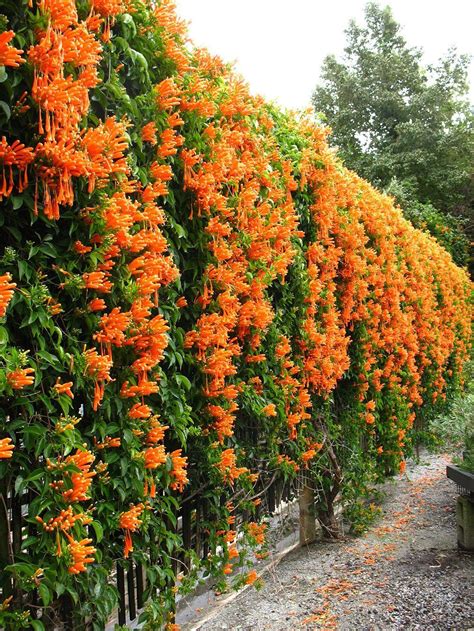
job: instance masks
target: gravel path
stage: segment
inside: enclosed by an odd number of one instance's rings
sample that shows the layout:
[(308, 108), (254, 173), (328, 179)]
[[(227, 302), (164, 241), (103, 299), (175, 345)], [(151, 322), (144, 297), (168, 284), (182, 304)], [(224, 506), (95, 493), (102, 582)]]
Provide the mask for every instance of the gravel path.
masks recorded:
[(456, 542), (455, 508), (456, 487), (445, 478), (446, 457), (425, 455), (420, 464), (409, 467), (404, 475), (385, 486), (386, 497), (382, 506), (383, 514), (365, 536), (332, 543), (322, 542), (294, 550), (264, 575), (265, 584), (261, 590), (247, 589), (226, 605), (216, 609), (206, 621), (192, 628), (202, 631), (230, 630), (234, 631), (255, 630), (332, 629), (366, 631), (392, 629), (441, 631), (474, 629), (474, 555), (459, 551)]

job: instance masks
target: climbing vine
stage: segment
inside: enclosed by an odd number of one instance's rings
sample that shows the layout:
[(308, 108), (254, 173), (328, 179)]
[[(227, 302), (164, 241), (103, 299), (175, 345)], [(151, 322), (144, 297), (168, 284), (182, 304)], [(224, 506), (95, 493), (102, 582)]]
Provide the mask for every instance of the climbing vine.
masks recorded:
[[(154, 628), (172, 623), (175, 594), (211, 573), (222, 589), (256, 581), (249, 547), (264, 555), (266, 523), (257, 513), (260, 486), (276, 472), (289, 479), (303, 468), (319, 488), (318, 505), (322, 521), (330, 530), (332, 502), (339, 495), (354, 516), (368, 486), (385, 475), (402, 469), (416, 429), (457, 388), (468, 351), (470, 328), (469, 279), (434, 239), (411, 227), (391, 201), (345, 168), (326, 144), (327, 132), (304, 115), (293, 117), (250, 95), (246, 85), (220, 60), (187, 45), (185, 28), (168, 0), (148, 4), (139, 0), (41, 0), (30, 3), (5, 0), (0, 18), (0, 199), (0, 481), (2, 493), (29, 494), (27, 533), (20, 550), (8, 550), (0, 560), (4, 594), (14, 585), (27, 598), (7, 597), (0, 610), (0, 623), (9, 628), (53, 628), (58, 621), (61, 599), (70, 598), (77, 618), (101, 630), (117, 605), (117, 592), (109, 580), (114, 564), (133, 558), (146, 566), (149, 603), (141, 617)], [(186, 550), (188, 564), (177, 572), (174, 561), (184, 546), (175, 524), (182, 503), (197, 493), (205, 503), (209, 553), (204, 560)], [(44, 610), (38, 619), (29, 606), (31, 594), (38, 593)], [(236, 514), (247, 518), (237, 527)]]

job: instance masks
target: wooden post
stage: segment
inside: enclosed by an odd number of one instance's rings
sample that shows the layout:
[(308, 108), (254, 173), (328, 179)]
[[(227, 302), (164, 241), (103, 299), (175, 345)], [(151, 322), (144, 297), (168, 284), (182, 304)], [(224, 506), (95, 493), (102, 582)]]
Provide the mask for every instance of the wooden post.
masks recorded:
[(4, 572), (4, 567), (12, 562), (10, 555), (10, 534), (9, 517), (7, 507), (7, 501), (8, 487), (6, 479), (2, 479), (0, 482), (0, 543), (0, 588), (2, 591), (2, 599), (4, 599), (11, 594), (12, 586), (10, 576)]
[(125, 574), (124, 569), (121, 563), (117, 562), (116, 570), (117, 582), (117, 587), (119, 594), (118, 621), (119, 625), (125, 626), (126, 622), (126, 617), (127, 613), (126, 609), (125, 590)]
[(299, 497), (299, 513), (300, 535), (300, 545), (306, 545), (315, 541), (317, 537), (316, 520), (315, 494), (309, 477), (303, 476), (302, 480), (302, 484)]

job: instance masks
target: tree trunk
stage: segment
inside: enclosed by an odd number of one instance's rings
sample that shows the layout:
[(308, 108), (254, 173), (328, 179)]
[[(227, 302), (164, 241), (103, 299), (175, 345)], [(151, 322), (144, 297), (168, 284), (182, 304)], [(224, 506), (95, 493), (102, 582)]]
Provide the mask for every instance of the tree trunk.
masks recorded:
[(318, 509), (318, 519), (323, 529), (325, 536), (326, 536), (332, 539), (339, 539), (342, 535), (341, 527), (336, 517), (334, 509), (334, 504), (332, 501), (327, 503), (327, 506)]
[(326, 433), (326, 451), (332, 467), (326, 472), (326, 476), (330, 479), (330, 489), (325, 495), (323, 502), (318, 503), (317, 510), (318, 519), (326, 536), (332, 539), (337, 539), (341, 537), (343, 533), (335, 515), (335, 502), (341, 489), (343, 478), (343, 474), (337, 459), (337, 455), (328, 439)]
[(311, 485), (310, 479), (304, 477), (303, 484), (299, 497), (299, 515), (300, 535), (299, 540), (301, 545), (306, 545), (315, 541), (317, 537), (316, 526), (316, 515), (315, 496), (314, 489)]

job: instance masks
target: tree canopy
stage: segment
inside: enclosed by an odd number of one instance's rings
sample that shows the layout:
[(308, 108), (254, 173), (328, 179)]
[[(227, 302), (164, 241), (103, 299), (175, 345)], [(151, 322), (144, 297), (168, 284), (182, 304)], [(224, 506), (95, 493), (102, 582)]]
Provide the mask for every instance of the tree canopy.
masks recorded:
[(393, 195), (416, 226), (429, 230), (451, 252), (457, 263), (466, 264), (468, 243), (465, 233), (472, 237), (474, 226), (472, 214), (473, 189), (472, 170), (474, 151), (473, 113), (469, 103), (467, 73), (470, 58), (451, 49), (435, 66), (423, 66), (421, 49), (410, 47), (401, 34), (401, 28), (394, 18), (390, 7), (382, 8), (371, 2), (365, 7), (365, 24), (361, 27), (352, 20), (346, 30), (346, 46), (341, 61), (332, 55), (325, 58), (319, 83), (312, 98), (315, 109), (323, 114), (333, 133), (333, 143), (337, 145), (346, 164), (376, 186)]

